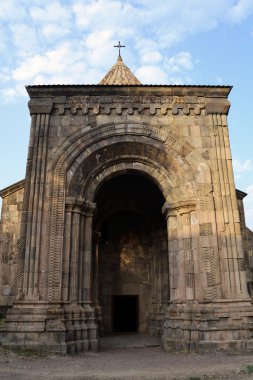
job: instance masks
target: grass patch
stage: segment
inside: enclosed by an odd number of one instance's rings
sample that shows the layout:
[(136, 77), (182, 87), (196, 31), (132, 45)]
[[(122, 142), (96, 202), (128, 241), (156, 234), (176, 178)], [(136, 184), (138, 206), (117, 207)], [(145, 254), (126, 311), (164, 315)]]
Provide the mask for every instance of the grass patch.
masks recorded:
[(0, 327), (2, 327), (5, 323), (5, 319), (4, 318), (0, 318)]
[(10, 355), (14, 356), (13, 355), (30, 358), (40, 358), (45, 357), (49, 355), (49, 353), (45, 351), (34, 350), (28, 349), (5, 347), (0, 347), (0, 354), (2, 354), (6, 356)]
[(240, 374), (253, 374), (253, 364), (249, 365), (248, 365), (240, 371)]
[(26, 357), (37, 358), (44, 357), (48, 356), (48, 352), (37, 350), (13, 348), (9, 350), (15, 353), (15, 354), (19, 356)]

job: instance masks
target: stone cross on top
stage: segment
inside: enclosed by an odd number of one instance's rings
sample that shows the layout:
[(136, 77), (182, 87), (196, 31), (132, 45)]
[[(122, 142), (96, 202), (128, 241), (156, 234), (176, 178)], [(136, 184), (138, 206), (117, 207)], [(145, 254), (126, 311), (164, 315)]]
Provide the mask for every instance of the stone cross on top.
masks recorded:
[(113, 46), (119, 49), (119, 57), (121, 57), (120, 50), (121, 48), (125, 47), (125, 45), (121, 45), (121, 42), (119, 41), (118, 45), (115, 45)]

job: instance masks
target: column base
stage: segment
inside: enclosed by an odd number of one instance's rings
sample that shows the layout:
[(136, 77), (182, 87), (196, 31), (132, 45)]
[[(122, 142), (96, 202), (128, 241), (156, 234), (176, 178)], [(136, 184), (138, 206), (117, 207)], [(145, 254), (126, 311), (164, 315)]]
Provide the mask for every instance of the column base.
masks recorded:
[(162, 336), (163, 332), (163, 324), (165, 319), (166, 311), (166, 304), (160, 304), (156, 303), (158, 304), (152, 304), (150, 315), (149, 314), (148, 329), (150, 335), (160, 338)]
[(82, 307), (75, 305), (62, 305), (50, 303), (36, 302), (16, 302), (8, 312), (5, 323), (0, 329), (0, 344), (4, 347), (13, 349), (45, 351), (54, 353), (73, 354), (89, 350), (98, 351), (97, 327), (94, 321), (94, 313), (89, 305)]
[(162, 345), (165, 350), (169, 352), (197, 352), (201, 353), (220, 350), (228, 352), (239, 351), (253, 351), (253, 307), (250, 300), (226, 300), (193, 305), (179, 304), (169, 305), (163, 326)]

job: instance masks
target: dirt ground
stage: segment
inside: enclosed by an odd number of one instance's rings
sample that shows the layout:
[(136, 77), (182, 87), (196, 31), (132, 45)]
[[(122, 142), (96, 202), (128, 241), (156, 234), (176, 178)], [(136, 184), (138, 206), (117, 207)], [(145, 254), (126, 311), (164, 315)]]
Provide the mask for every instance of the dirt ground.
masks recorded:
[(184, 354), (170, 354), (166, 353), (159, 347), (147, 347), (143, 348), (123, 348), (103, 349), (99, 352), (95, 353), (84, 353), (77, 356), (63, 355), (65, 356), (30, 353), (20, 353), (7, 351), (0, 348), (0, 379), (3, 380), (45, 380), (43, 379), (51, 380), (62, 379), (79, 380), (84, 379), (91, 380), (114, 379), (127, 380), (132, 379), (149, 380), (153, 379), (160, 380), (210, 380), (219, 379), (242, 380), (253, 380), (253, 354), (243, 354), (230, 355), (219, 353), (214, 353), (206, 355), (194, 354), (182, 355)]

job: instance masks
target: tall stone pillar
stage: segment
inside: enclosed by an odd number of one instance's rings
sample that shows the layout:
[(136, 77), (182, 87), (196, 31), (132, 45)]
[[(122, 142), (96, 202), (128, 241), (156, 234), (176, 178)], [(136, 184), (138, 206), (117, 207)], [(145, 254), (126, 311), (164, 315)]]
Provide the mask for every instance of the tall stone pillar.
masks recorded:
[(80, 231), (81, 209), (81, 205), (75, 204), (72, 210), (72, 219), (71, 242), (71, 246), (70, 261), (69, 265), (70, 269), (69, 295), (69, 301), (73, 303), (78, 303), (78, 271), (80, 259), (79, 255), (80, 249)]
[(93, 253), (92, 268), (92, 305), (94, 309), (96, 318), (96, 322), (98, 323), (99, 331), (100, 336), (103, 336), (104, 332), (103, 320), (102, 313), (102, 309), (100, 304), (99, 295), (99, 241), (101, 236), (101, 232), (94, 231), (93, 234), (93, 250), (92, 255)]
[(62, 299), (65, 303), (69, 301), (69, 291), (70, 269), (70, 254), (71, 246), (72, 224), (72, 211), (74, 203), (74, 200), (71, 201), (73, 202), (69, 201), (66, 203), (65, 210), (65, 222), (64, 239), (63, 260), (62, 281)]
[[(170, 296), (171, 296), (164, 323), (162, 342), (166, 351), (198, 351), (203, 352), (218, 349), (230, 350), (234, 348), (240, 349), (253, 347), (250, 332), (252, 324), (252, 307), (248, 298), (243, 297), (243, 287), (238, 287), (237, 298), (229, 298), (228, 293), (224, 293), (224, 284), (221, 292), (221, 283), (219, 253), (220, 236), (216, 229), (215, 212), (210, 201), (210, 209), (205, 211), (205, 204), (209, 202), (208, 198), (211, 194), (202, 199), (204, 193), (210, 185), (199, 185), (197, 204), (181, 202), (174, 204), (165, 204), (163, 210), (167, 218), (169, 250)], [(234, 270), (234, 265), (231, 271), (224, 276), (226, 280), (231, 276), (234, 281), (236, 276), (242, 278)], [(229, 243), (225, 250), (229, 251)]]
[(84, 220), (84, 230), (83, 253), (82, 270), (81, 293), (81, 300), (80, 300), (82, 307), (85, 311), (86, 318), (88, 331), (89, 349), (92, 350), (97, 350), (98, 344), (97, 330), (98, 328), (95, 321), (95, 311), (91, 304), (92, 300), (91, 301), (92, 270), (92, 242), (93, 232), (92, 228), (93, 224), (93, 216), (95, 212), (96, 208), (96, 204), (89, 202), (84, 202), (83, 210)]
[(198, 268), (193, 248), (197, 245), (197, 237), (194, 230), (194, 218), (196, 211), (196, 202), (192, 201), (186, 202), (185, 201), (177, 204), (172, 204), (166, 203), (163, 207), (163, 213), (165, 214), (167, 221), (168, 245), (170, 289), (170, 303), (176, 303), (181, 304), (187, 301), (192, 301), (196, 299), (195, 286), (197, 274), (196, 269)]
[(166, 231), (158, 231), (152, 234), (152, 249), (153, 253), (152, 268), (152, 300), (151, 311), (149, 319), (149, 331), (152, 335), (160, 337), (162, 329), (162, 325), (165, 315), (167, 304), (169, 297), (169, 291), (168, 260), (167, 235)]
[(219, 241), (221, 268), (223, 274), (222, 279), (222, 288), (223, 298), (228, 299), (244, 299), (248, 297), (246, 282), (246, 271), (240, 226), (239, 214), (236, 196), (232, 164), (232, 158), (230, 149), (226, 115), (218, 113), (209, 113), (208, 120), (210, 126), (212, 143), (214, 150), (212, 157), (212, 164), (214, 168), (213, 173), (214, 199), (217, 223), (217, 232), (219, 237)]
[(51, 98), (46, 99), (36, 100), (36, 104), (32, 101), (29, 102), (29, 107), (32, 118), (26, 173), (26, 177), (23, 207), (23, 215), (21, 225), (20, 248), (18, 271), (19, 299), (38, 301), (42, 296), (42, 292), (40, 288), (40, 283), (41, 271), (40, 264), (43, 260), (41, 249), (41, 245), (43, 232), (43, 220), (44, 204), (43, 200), (45, 191), (47, 160), (49, 125), (50, 114), (52, 109), (53, 103)]
[(92, 230), (92, 217), (95, 210), (95, 204), (91, 204), (81, 199), (77, 199), (67, 198), (66, 202), (65, 213), (64, 253), (63, 262), (62, 293), (64, 300), (64, 308), (66, 319), (66, 334), (67, 352), (74, 353), (87, 350), (96, 350), (98, 345), (97, 336), (97, 327), (95, 323), (94, 311), (91, 306), (90, 293), (91, 272)]
[(64, 314), (58, 303), (47, 303), (47, 288), (41, 285), (46, 282), (48, 277), (47, 264), (48, 260), (47, 252), (42, 250), (42, 246), (48, 231), (44, 216), (48, 211), (48, 204), (44, 201), (46, 190), (46, 182), (48, 165), (49, 133), (50, 116), (54, 101), (50, 98), (38, 98), (29, 102), (29, 107), (32, 118), (26, 173), (24, 197), (23, 204), (18, 265), (18, 299), (8, 313), (4, 329), (1, 333), (1, 341), (3, 345), (8, 347), (27, 348), (60, 352), (66, 352)]
[(93, 203), (85, 202), (83, 211), (84, 215), (84, 250), (83, 255), (84, 253), (83, 266), (82, 287), (82, 291), (81, 302), (84, 304), (91, 304), (91, 277), (92, 255), (92, 234), (93, 236), (92, 228), (93, 216), (97, 206)]

